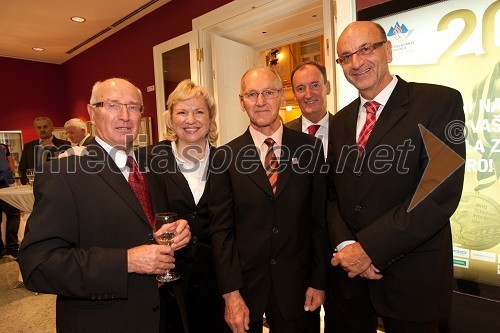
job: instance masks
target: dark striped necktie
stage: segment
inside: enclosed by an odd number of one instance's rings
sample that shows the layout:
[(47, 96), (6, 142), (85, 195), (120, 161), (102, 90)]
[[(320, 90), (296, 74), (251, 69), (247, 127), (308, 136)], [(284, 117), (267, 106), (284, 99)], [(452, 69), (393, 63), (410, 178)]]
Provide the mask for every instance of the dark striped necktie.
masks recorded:
[(274, 194), (276, 193), (277, 180), (278, 176), (278, 161), (275, 153), (273, 147), (275, 142), (272, 138), (268, 138), (263, 142), (268, 146), (268, 150), (265, 157), (265, 170)]

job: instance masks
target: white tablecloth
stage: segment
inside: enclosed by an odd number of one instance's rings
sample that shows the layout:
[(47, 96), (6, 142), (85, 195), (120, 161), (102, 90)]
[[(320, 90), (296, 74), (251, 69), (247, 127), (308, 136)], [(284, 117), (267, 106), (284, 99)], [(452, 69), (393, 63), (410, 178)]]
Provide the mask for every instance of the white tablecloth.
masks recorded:
[(6, 188), (0, 188), (0, 199), (21, 210), (22, 211), (30, 213), (32, 211), (34, 203), (34, 199), (33, 188), (28, 185), (24, 185), (20, 186), (13, 186)]

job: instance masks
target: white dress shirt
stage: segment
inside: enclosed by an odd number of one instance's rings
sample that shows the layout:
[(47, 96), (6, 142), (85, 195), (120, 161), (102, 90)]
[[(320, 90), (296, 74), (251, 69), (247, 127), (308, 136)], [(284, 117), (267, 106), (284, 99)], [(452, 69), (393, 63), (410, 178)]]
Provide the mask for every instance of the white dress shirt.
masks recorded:
[[(377, 121), (382, 111), (394, 89), (398, 81), (397, 77), (394, 75), (392, 75), (393, 79), (373, 100), (381, 104), (376, 113)], [(358, 140), (359, 136), (364, 125), (366, 121), (366, 109), (364, 105), (368, 100), (360, 96), (360, 105), (358, 113), (357, 125), (356, 130), (356, 141)]]
[(274, 148), (273, 148), (277, 159), (279, 164), (281, 155), (281, 151), (283, 131), (283, 125), (280, 121), (280, 127), (270, 136), (264, 134), (256, 130), (251, 126), (249, 127), (250, 133), (260, 155), (260, 159), (262, 164), (265, 170), (265, 157), (269, 149), (269, 147), (264, 142), (267, 138), (271, 138), (275, 141)]
[(207, 140), (204, 157), (198, 161), (194, 162), (191, 160), (184, 159), (178, 152), (176, 143), (172, 141), (172, 150), (174, 154), (179, 169), (184, 176), (187, 181), (195, 202), (197, 205), (204, 192), (207, 179), (208, 166), (210, 147)]
[(129, 153), (111, 146), (105, 142), (97, 136), (95, 138), (98, 144), (100, 144), (103, 148), (110, 156), (113, 160), (127, 181), (128, 183), (128, 179), (130, 171), (126, 165), (127, 157), (132, 156), (135, 161), (135, 157), (133, 149), (130, 149)]
[(322, 141), (325, 159), (326, 159), (328, 150), (328, 144), (329, 122), (329, 117), (330, 113), (328, 111), (327, 114), (317, 123), (313, 123), (303, 116), (302, 117), (302, 132), (307, 134), (309, 133), (308, 128), (311, 125), (318, 125), (320, 126), (314, 136), (318, 138)]

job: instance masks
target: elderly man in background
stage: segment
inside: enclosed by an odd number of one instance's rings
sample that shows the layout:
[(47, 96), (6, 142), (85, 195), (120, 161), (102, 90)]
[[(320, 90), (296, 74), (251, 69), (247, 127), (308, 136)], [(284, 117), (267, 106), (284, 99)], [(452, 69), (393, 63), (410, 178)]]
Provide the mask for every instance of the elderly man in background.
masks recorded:
[(191, 237), (186, 220), (177, 220), (176, 225), (176, 235), (171, 246), (156, 244), (153, 237), (154, 213), (165, 211), (165, 195), (150, 174), (144, 172), (145, 161), (137, 161), (132, 148), (134, 139), (138, 134), (143, 107), (142, 95), (139, 89), (125, 79), (113, 78), (94, 84), (88, 110), (90, 117), (96, 128), (96, 136), (87, 147), (88, 154), (52, 160), (49, 167), (37, 176), (34, 187), (35, 205), (27, 224), (27, 231), (19, 253), (19, 262), (25, 285), (29, 290), (57, 294), (56, 321), (57, 332), (159, 332), (161, 314), (158, 283), (154, 276), (174, 267), (173, 251), (186, 245)]
[(69, 120), (64, 124), (65, 131), (66, 129), (67, 136), (74, 145), (79, 146), (86, 146), (90, 143), (93, 138), (88, 132), (86, 123), (82, 120), (78, 118), (73, 118)]
[(71, 143), (68, 141), (59, 139), (52, 134), (53, 130), (53, 124), (50, 118), (46, 117), (36, 117), (33, 124), (39, 138), (24, 144), (18, 170), (20, 175), (22, 184), (28, 183), (28, 179), (26, 175), (26, 169), (34, 169), (38, 172), (41, 171), (41, 165), (50, 158), (57, 157), (62, 152), (71, 147)]
[(82, 120), (78, 118), (72, 118), (65, 123), (64, 127), (66, 131), (67, 136), (73, 144), (73, 146), (57, 157), (61, 158), (73, 155), (81, 155), (86, 153), (85, 147), (92, 141), (93, 137), (88, 132), (86, 123)]

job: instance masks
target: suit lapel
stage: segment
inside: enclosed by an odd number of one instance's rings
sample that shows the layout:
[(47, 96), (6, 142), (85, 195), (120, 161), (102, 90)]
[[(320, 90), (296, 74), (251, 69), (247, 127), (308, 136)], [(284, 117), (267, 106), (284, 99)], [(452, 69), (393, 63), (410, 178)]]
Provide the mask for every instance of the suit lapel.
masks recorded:
[[(241, 137), (240, 147), (237, 148), (239, 162), (237, 165), (241, 166), (242, 170), (256, 185), (271, 196), (274, 196), (272, 189), (263, 166), (260, 160), (259, 153), (255, 144), (248, 129)], [(279, 185), (279, 181), (280, 175), (278, 175), (278, 187)]]
[(175, 170), (172, 172), (167, 172), (165, 176), (171, 179), (175, 183), (178, 188), (188, 200), (188, 201), (194, 205), (194, 198), (191, 191), (188, 183), (186, 179), (179, 169), (173, 152), (169, 145), (170, 151), (168, 155), (167, 154), (168, 163), (175, 166)]
[(150, 225), (144, 212), (135, 194), (114, 161), (104, 149), (94, 140), (87, 146), (87, 148), (89, 159), (95, 161), (95, 163), (89, 162), (87, 167), (91, 173), (93, 169), (95, 175), (100, 177), (137, 215), (148, 225)]
[(293, 162), (293, 158), (294, 154), (298, 147), (297, 142), (293, 138), (291, 130), (287, 128), (283, 128), (282, 146), (287, 147), (290, 156), (283, 156), (284, 158), (280, 159), (279, 172), (277, 183), (276, 196), (277, 198), (282, 193), (286, 186), (292, 174), (293, 170), (292, 166)]
[(370, 135), (366, 147), (367, 154), (373, 149), (374, 149), (379, 141), (383, 138), (385, 134), (391, 130), (400, 119), (402, 117), (406, 114), (407, 110), (402, 106), (409, 102), (408, 97), (408, 86), (407, 82), (398, 77), (398, 82), (395, 88), (376, 122), (371, 134)]

